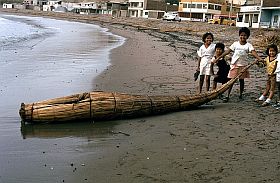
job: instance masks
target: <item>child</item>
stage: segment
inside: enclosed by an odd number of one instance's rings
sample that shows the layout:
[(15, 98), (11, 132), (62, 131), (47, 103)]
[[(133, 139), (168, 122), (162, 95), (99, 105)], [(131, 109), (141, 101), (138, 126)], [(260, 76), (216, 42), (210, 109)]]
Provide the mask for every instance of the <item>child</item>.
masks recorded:
[(199, 71), (200, 73), (199, 89), (199, 93), (201, 93), (205, 77), (206, 75), (206, 90), (209, 91), (210, 85), (210, 76), (212, 75), (211, 70), (211, 60), (214, 55), (215, 49), (215, 44), (212, 43), (214, 39), (214, 37), (212, 33), (208, 32), (203, 35), (202, 39), (204, 43), (199, 49), (197, 52), (199, 57), (198, 62), (198, 66), (196, 71)]
[[(265, 64), (267, 68), (268, 80), (267, 78), (266, 88), (262, 95), (257, 99), (255, 100), (258, 101), (264, 101), (262, 104), (262, 106), (266, 106), (270, 104), (273, 97), (275, 91), (276, 79), (275, 68), (276, 70), (276, 59), (278, 51), (278, 49), (276, 45), (274, 44), (270, 45), (269, 45), (266, 51), (266, 53), (268, 56), (264, 61), (264, 66)], [(269, 95), (267, 99), (267, 97), (268, 93)]]
[(276, 105), (275, 104), (276, 109), (280, 109), (280, 54), (278, 54), (276, 61), (276, 67), (275, 71), (276, 77), (276, 83), (278, 90), (278, 99)]
[(215, 90), (217, 86), (217, 83), (221, 83), (224, 84), (228, 81), (229, 81), (228, 77), (228, 73), (230, 69), (230, 67), (224, 58), (225, 57), (223, 57), (216, 62), (213, 61), (223, 53), (224, 53), (224, 51), (225, 45), (222, 43), (217, 43), (215, 47), (215, 55), (212, 59), (212, 73), (214, 73), (213, 70), (213, 64), (216, 64), (218, 66), (218, 70), (216, 74), (217, 75), (214, 75), (213, 85), (212, 89)]
[[(248, 28), (244, 27), (239, 30), (239, 41), (234, 42), (229, 48), (227, 51), (226, 51), (221, 55), (213, 62), (217, 62), (220, 59), (232, 52), (234, 52), (231, 61), (230, 66), (230, 70), (228, 76), (228, 78), (233, 78), (238, 75), (247, 64), (246, 61), (249, 52), (256, 58), (260, 61), (262, 61), (262, 60), (258, 55), (253, 46), (249, 43), (247, 41), (250, 35), (250, 31)], [(239, 99), (242, 99), (245, 84), (244, 82), (244, 78), (250, 78), (249, 71), (245, 71), (239, 78), (240, 88), (240, 92)], [(228, 95), (224, 100), (224, 102), (228, 102), (231, 90), (232, 90), (233, 85), (231, 85), (228, 91)]]

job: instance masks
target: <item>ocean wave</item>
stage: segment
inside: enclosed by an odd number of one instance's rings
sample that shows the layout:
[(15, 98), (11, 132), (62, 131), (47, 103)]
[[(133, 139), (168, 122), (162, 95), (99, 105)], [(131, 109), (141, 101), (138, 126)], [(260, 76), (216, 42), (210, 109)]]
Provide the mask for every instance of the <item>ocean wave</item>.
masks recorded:
[(0, 45), (1, 49), (8, 49), (11, 45), (15, 46), (15, 44), (19, 44), (23, 42), (26, 42), (31, 40), (38, 39), (48, 36), (55, 33), (58, 30), (51, 28), (47, 28), (41, 25), (34, 21), (29, 19), (12, 16), (3, 15), (1, 16), (0, 17), (0, 27), (1, 25), (0, 34)]

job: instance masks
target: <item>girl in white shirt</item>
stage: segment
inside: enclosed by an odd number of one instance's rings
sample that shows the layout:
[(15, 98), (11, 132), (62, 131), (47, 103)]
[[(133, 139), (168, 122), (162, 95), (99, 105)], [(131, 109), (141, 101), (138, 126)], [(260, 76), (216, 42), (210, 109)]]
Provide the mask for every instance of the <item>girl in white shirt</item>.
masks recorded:
[[(233, 78), (238, 75), (243, 68), (248, 64), (247, 59), (248, 54), (250, 53), (256, 58), (260, 61), (262, 61), (262, 60), (258, 55), (253, 46), (249, 43), (247, 41), (250, 35), (250, 31), (248, 28), (244, 27), (239, 30), (239, 41), (234, 42), (229, 48), (229, 49), (216, 59), (217, 60), (224, 57), (225, 56), (234, 51), (230, 65), (230, 70), (228, 76), (228, 78)], [(240, 86), (240, 92), (239, 99), (242, 99), (242, 95), (244, 90), (245, 83), (244, 82), (244, 78), (250, 78), (249, 71), (244, 72), (239, 78)], [(232, 89), (233, 85), (232, 84), (230, 88), (229, 88), (227, 97), (224, 100), (224, 102), (228, 102), (230, 93)]]
[(213, 58), (215, 51), (215, 44), (212, 43), (214, 39), (214, 37), (212, 33), (208, 32), (203, 35), (202, 39), (204, 43), (199, 49), (197, 52), (197, 53), (199, 57), (198, 62), (198, 66), (196, 70), (200, 72), (199, 91), (200, 94), (202, 92), (202, 88), (204, 83), (204, 79), (206, 79), (206, 90), (209, 91), (210, 85), (210, 76), (213, 75), (211, 67), (211, 59)]

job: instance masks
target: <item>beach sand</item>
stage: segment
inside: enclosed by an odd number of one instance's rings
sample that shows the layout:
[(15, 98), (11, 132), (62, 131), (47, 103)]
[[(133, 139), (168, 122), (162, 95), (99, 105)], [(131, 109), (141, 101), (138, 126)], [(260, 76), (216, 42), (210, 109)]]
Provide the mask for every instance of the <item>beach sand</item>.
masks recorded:
[[(279, 147), (280, 126), (279, 122), (280, 112), (271, 107), (262, 107), (253, 100), (260, 95), (262, 89), (265, 85), (265, 70), (255, 66), (250, 69), (252, 78), (245, 80), (245, 89), (244, 100), (239, 101), (238, 96), (239, 83), (235, 84), (229, 103), (224, 103), (220, 100), (213, 101), (208, 105), (204, 105), (195, 110), (176, 112), (169, 114), (117, 121), (109, 121), (103, 123), (112, 124), (115, 132), (113, 141), (107, 140), (98, 145), (102, 153), (94, 157), (85, 154), (81, 157), (80, 162), (86, 162), (86, 168), (73, 178), (65, 178), (65, 182), (177, 182), (191, 182), (200, 183), (223, 182), (231, 183), (236, 182), (279, 182), (280, 178), (279, 170), (280, 166)], [(134, 26), (102, 21), (88, 21), (107, 27), (112, 33), (128, 38), (124, 45), (113, 50), (111, 54), (111, 66), (96, 78), (93, 86), (95, 90), (112, 91), (136, 94), (165, 95), (196, 94), (198, 83), (193, 81), (193, 74), (197, 65), (196, 58), (196, 51), (201, 43), (201, 35), (207, 30), (212, 30), (218, 41), (224, 41), (227, 45), (238, 39), (238, 29), (215, 25), (211, 27), (205, 23), (197, 23), (197, 27), (202, 31), (190, 30), (186, 32), (159, 32), (152, 29), (144, 30)], [(177, 23), (154, 20), (160, 28), (173, 27), (186, 27), (187, 22)], [(144, 21), (135, 18), (135, 22)], [(253, 31), (252, 42), (253, 40), (255, 31)], [(196, 23), (190, 23), (195, 27)]]

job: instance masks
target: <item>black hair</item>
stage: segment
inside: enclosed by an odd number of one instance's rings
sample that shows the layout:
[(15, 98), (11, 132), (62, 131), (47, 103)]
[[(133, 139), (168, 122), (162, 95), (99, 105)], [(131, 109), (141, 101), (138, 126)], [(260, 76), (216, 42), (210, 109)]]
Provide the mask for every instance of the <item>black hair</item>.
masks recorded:
[(268, 46), (266, 52), (267, 55), (269, 55), (269, 49), (271, 48), (275, 50), (277, 55), (278, 53), (278, 49), (277, 45), (273, 44), (272, 44)]
[(224, 52), (225, 46), (223, 43), (217, 43), (215, 47), (215, 50), (218, 48), (222, 49), (223, 53)]
[(246, 27), (242, 27), (241, 29), (240, 27), (239, 34), (239, 35), (244, 32), (247, 36), (248, 39), (250, 35), (250, 30)]
[(202, 36), (202, 39), (204, 43), (208, 35), (209, 37), (209, 34), (212, 38), (213, 41), (214, 39), (214, 37), (212, 33), (208, 32), (206, 33)]

